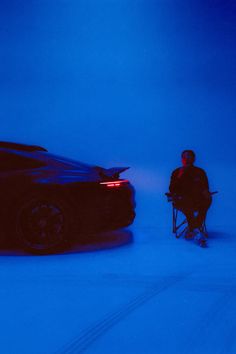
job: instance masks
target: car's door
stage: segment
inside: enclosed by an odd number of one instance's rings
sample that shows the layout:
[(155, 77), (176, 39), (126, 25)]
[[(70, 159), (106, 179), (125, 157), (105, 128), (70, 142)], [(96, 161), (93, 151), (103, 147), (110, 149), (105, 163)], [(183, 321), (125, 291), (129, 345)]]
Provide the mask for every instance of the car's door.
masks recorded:
[(4, 149), (0, 149), (0, 194), (1, 202), (0, 208), (5, 206), (10, 203), (17, 197), (17, 194), (20, 194), (31, 181), (31, 176), (29, 172), (36, 168), (42, 167), (42, 162), (32, 158), (20, 154), (20, 152), (16, 152), (4, 151)]

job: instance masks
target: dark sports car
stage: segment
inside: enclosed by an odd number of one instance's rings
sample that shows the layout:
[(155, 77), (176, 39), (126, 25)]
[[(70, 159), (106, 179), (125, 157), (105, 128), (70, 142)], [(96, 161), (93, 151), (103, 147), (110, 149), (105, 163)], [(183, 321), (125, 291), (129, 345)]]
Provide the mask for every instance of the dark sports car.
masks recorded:
[(97, 166), (93, 166), (48, 153), (43, 147), (6, 142), (0, 142), (0, 186), (1, 200), (0, 207), (1, 229), (6, 237), (16, 237), (25, 247), (34, 252), (42, 253), (54, 251), (66, 241), (71, 241), (91, 232), (116, 229), (127, 226), (133, 222), (135, 216), (134, 189), (128, 180), (119, 178), (120, 173), (128, 169), (120, 167), (107, 169)]

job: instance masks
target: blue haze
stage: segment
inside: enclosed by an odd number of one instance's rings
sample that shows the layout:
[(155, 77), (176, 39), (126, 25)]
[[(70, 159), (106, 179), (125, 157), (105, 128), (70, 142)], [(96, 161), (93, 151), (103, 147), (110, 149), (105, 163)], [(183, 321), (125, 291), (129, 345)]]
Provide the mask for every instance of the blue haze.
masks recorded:
[[(0, 140), (16, 141), (45, 146), (49, 151), (90, 163), (110, 167), (118, 165), (132, 167), (125, 175), (133, 181), (137, 191), (137, 218), (133, 227), (134, 243), (125, 247), (101, 250), (99, 244), (92, 245), (91, 252), (85, 245), (70, 253), (56, 256), (39, 257), (1, 252), (0, 263), (1, 290), (0, 297), (2, 323), (0, 341), (2, 353), (54, 353), (68, 343), (70, 347), (90, 336), (89, 353), (129, 353), (162, 353), (166, 354), (203, 353), (236, 353), (235, 331), (236, 317), (235, 295), (236, 283), (235, 243), (236, 153), (236, 98), (236, 1), (229, 0), (16, 0), (0, 0)], [(170, 171), (179, 164), (180, 151), (190, 147), (196, 151), (198, 164), (208, 171), (211, 189), (219, 191), (209, 212), (208, 223), (212, 236), (209, 249), (201, 250), (181, 239), (177, 241), (171, 235), (171, 210), (163, 194), (168, 188)], [(147, 298), (152, 300), (133, 313), (127, 310), (122, 320), (109, 329), (109, 321), (116, 318), (135, 303)], [(106, 334), (98, 338), (92, 336), (105, 325)]]
[[(45, 0), (29, 1), (15, 0), (10, 2), (2, 1), (0, 7), (0, 25), (1, 63), (0, 67), (1, 129), (0, 139), (45, 145), (52, 152), (107, 167), (118, 165), (127, 165), (133, 167), (127, 175), (135, 184), (137, 191), (153, 197), (153, 204), (168, 189), (170, 171), (179, 164), (179, 152), (186, 148), (193, 148), (197, 154), (197, 163), (208, 171), (212, 190), (230, 188), (233, 182), (228, 178), (233, 172), (228, 172), (222, 177), (220, 173), (225, 163), (229, 171), (235, 170), (236, 155), (235, 122), (236, 101), (235, 96), (236, 82), (235, 39), (236, 1), (125, 0), (82, 0)], [(225, 206), (232, 209), (230, 189), (227, 194), (223, 194)], [(158, 207), (160, 210), (163, 200)]]
[(154, 164), (174, 159), (184, 147), (192, 147), (207, 162), (217, 162), (223, 160), (235, 163), (235, 91), (236, 79), (235, 56), (236, 49), (235, 42), (235, 1), (154, 1), (128, 0), (84, 1), (60, 0), (14, 1), (10, 3), (5, 1), (1, 2), (0, 17), (1, 65), (1, 139), (43, 144), (52, 151), (96, 163), (105, 164), (125, 162), (131, 164)]

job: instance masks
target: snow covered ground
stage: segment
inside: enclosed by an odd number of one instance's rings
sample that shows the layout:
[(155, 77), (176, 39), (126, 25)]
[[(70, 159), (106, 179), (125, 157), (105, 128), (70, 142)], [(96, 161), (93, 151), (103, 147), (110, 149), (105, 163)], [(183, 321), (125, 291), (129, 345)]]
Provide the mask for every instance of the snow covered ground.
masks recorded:
[[(23, 353), (27, 354), (58, 353), (64, 354), (75, 353), (120, 353), (124, 354), (137, 353), (196, 353), (219, 354), (236, 352), (235, 332), (236, 328), (236, 237), (234, 223), (216, 224), (217, 202), (212, 207), (212, 215), (209, 215), (209, 248), (203, 249), (192, 242), (182, 239), (176, 240), (171, 233), (171, 220), (170, 205), (163, 203), (162, 214), (156, 213), (156, 218), (149, 219), (155, 208), (154, 198), (148, 210), (143, 196), (143, 203), (138, 204), (137, 210), (139, 214), (135, 223), (130, 229), (107, 233), (92, 238), (90, 243), (81, 245), (77, 244), (69, 251), (58, 255), (40, 256), (32, 256), (15, 249), (2, 249), (0, 253), (0, 272), (1, 288), (0, 292), (1, 320), (0, 349), (2, 354)], [(142, 209), (146, 209), (146, 218), (141, 219)]]

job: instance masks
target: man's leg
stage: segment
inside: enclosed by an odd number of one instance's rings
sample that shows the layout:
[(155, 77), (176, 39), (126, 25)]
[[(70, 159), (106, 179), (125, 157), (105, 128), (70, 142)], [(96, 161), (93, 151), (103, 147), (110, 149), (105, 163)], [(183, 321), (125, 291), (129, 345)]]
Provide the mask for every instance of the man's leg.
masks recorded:
[(201, 228), (202, 225), (206, 218), (207, 212), (211, 204), (212, 200), (210, 199), (206, 200), (202, 200), (198, 205), (198, 209), (197, 207), (198, 213), (198, 214), (196, 218), (195, 219), (195, 227), (197, 228)]
[(194, 230), (195, 226), (194, 208), (193, 207), (191, 201), (184, 199), (182, 199), (182, 200), (175, 203), (175, 207), (182, 212), (185, 216), (187, 220), (189, 231), (191, 232)]
[(195, 226), (195, 222), (194, 211), (190, 209), (185, 209), (185, 208), (181, 210), (184, 214), (186, 217), (188, 225), (189, 231), (192, 232), (194, 230)]

